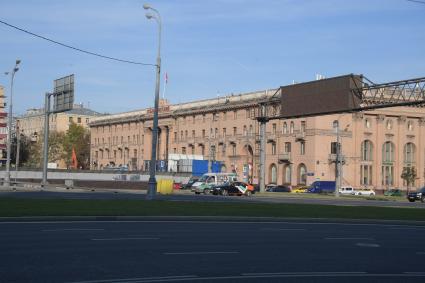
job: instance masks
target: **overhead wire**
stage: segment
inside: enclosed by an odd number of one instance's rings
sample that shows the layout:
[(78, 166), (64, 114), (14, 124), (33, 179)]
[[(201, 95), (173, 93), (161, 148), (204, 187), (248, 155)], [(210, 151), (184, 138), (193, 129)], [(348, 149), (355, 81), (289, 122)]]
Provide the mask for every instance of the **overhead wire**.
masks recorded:
[(7, 26), (33, 36), (67, 48), (80, 52), (87, 54), (105, 59), (116, 61), (123, 63), (125, 63), (137, 65), (152, 66), (156, 66), (156, 64), (138, 62), (129, 60), (121, 59), (113, 57), (107, 56), (97, 53), (89, 51), (79, 48), (66, 44), (60, 42), (46, 37), (32, 32), (28, 30), (21, 28), (11, 24), (4, 21), (0, 20), (0, 23)]

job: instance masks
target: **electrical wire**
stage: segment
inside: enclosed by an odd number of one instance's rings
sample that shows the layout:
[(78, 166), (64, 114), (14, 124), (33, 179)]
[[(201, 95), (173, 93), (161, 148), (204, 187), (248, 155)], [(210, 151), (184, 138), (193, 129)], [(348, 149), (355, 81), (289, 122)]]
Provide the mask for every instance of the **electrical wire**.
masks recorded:
[(131, 64), (149, 66), (156, 66), (156, 64), (144, 63), (133, 61), (121, 59), (103, 55), (85, 50), (65, 44), (49, 38), (43, 36), (21, 28), (0, 20), (0, 23), (7, 26), (20, 31), (39, 38), (64, 47), (80, 52), (94, 56), (110, 60)]
[(417, 0), (408, 0), (406, 1), (413, 2), (423, 4), (425, 4), (425, 1)]

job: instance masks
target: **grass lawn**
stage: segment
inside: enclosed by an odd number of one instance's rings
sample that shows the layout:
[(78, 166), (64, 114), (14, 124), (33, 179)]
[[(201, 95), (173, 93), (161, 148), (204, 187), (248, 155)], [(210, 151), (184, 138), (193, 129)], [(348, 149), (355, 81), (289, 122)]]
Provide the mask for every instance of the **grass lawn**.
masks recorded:
[(244, 216), (267, 217), (292, 217), (317, 218), (374, 219), (413, 220), (425, 220), (425, 209), (417, 208), (398, 208), (380, 207), (342, 206), (307, 204), (294, 204), (236, 203), (190, 202), (160, 201), (130, 200), (75, 200), (53, 199), (34, 199), (0, 198), (0, 217), (33, 216)]

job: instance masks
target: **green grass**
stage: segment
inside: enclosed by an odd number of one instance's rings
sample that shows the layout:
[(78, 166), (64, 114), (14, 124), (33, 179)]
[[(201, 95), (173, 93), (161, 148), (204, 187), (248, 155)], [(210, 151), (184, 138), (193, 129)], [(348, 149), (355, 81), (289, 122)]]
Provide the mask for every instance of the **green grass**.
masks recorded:
[(404, 208), (345, 206), (305, 204), (274, 204), (252, 203), (184, 202), (132, 200), (65, 200), (61, 199), (49, 200), (6, 198), (0, 198), (0, 217), (37, 216), (244, 216), (267, 217), (288, 217), (321, 218), (368, 219), (418, 220), (425, 220), (425, 209), (419, 208)]

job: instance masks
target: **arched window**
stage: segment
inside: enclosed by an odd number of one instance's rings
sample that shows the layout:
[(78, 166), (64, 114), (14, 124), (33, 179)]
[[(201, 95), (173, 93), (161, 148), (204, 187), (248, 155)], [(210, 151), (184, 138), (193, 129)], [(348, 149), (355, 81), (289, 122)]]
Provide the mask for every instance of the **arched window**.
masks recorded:
[(284, 168), (284, 183), (289, 184), (291, 184), (291, 165), (286, 165)]
[(293, 134), (294, 132), (294, 122), (292, 122), (294, 121), (290, 122), (290, 134)]
[(300, 164), (298, 167), (298, 184), (305, 185), (307, 180), (307, 170), (305, 165), (304, 164)]
[(413, 143), (409, 142), (410, 143), (406, 143), (404, 147), (404, 160), (405, 166), (410, 166), (415, 163), (415, 146)]
[(270, 183), (276, 184), (277, 182), (277, 166), (274, 164), (273, 163), (270, 167), (270, 177), (269, 179)]
[(366, 140), (362, 142), (361, 147), (361, 154), (360, 175), (360, 184), (363, 185), (371, 185), (372, 183), (372, 177), (373, 163), (372, 165), (373, 157), (373, 145), (371, 141), (367, 140)]
[(288, 129), (287, 124), (285, 121), (283, 124), (283, 134), (287, 134), (288, 133)]
[(388, 141), (383, 144), (382, 153), (382, 185), (387, 186), (393, 186), (394, 182), (394, 155), (395, 147), (393, 143)]

